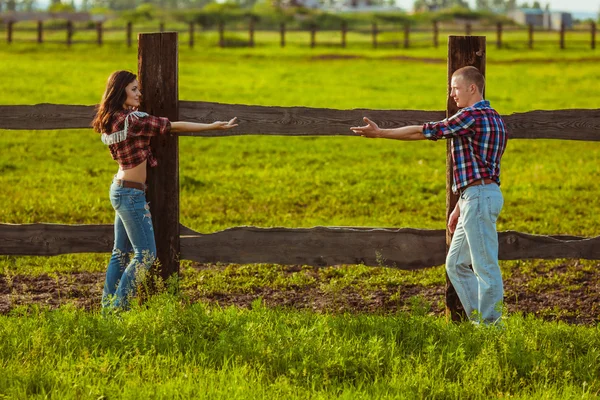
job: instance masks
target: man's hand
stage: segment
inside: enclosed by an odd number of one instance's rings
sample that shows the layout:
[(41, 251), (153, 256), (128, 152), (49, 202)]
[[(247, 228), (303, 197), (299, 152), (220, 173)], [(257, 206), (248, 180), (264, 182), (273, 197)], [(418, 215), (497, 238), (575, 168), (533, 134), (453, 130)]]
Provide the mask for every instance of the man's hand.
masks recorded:
[(212, 125), (211, 129), (214, 130), (223, 130), (230, 129), (239, 125), (236, 123), (237, 117), (235, 117), (230, 120), (226, 122), (222, 121), (216, 121), (211, 124)]
[(454, 233), (455, 230), (457, 225), (460, 214), (460, 210), (457, 204), (453, 211), (452, 212), (449, 217), (448, 224), (448, 228), (450, 232), (450, 233)]
[(370, 120), (366, 117), (362, 118), (367, 124), (366, 126), (358, 127), (351, 127), (350, 129), (355, 133), (364, 137), (370, 137), (374, 138), (381, 137), (383, 132), (376, 123)]

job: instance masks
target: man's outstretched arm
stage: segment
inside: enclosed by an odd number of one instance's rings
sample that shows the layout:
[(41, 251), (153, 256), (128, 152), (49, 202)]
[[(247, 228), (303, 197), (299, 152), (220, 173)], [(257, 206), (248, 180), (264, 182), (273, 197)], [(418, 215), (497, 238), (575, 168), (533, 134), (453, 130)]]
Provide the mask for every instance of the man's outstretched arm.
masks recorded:
[(398, 128), (386, 129), (379, 128), (377, 124), (365, 117), (362, 119), (368, 124), (360, 127), (355, 127), (349, 128), (355, 133), (364, 137), (377, 138), (386, 138), (400, 140), (423, 140), (427, 138), (423, 134), (423, 125), (412, 125)]

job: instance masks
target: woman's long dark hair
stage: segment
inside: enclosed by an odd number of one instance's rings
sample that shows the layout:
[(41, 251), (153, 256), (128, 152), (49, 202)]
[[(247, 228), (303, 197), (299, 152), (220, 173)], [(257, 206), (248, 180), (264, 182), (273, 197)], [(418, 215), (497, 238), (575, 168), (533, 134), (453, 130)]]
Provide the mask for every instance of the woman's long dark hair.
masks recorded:
[(97, 108), (97, 112), (91, 126), (99, 133), (110, 133), (110, 126), (112, 117), (114, 113), (123, 109), (123, 105), (127, 99), (126, 86), (128, 85), (136, 79), (136, 75), (128, 71), (116, 71), (109, 76), (107, 83), (106, 89), (102, 97), (101, 102)]

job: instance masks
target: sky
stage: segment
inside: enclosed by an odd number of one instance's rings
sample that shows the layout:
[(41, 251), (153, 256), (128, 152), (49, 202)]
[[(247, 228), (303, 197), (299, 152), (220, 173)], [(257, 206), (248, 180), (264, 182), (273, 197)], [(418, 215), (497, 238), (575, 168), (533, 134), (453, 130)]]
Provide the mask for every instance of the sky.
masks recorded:
[[(598, 13), (600, 10), (600, 0), (538, 0), (543, 7), (548, 3), (550, 4), (550, 9), (558, 11), (578, 12), (589, 12)], [(397, 5), (404, 9), (411, 9), (415, 0), (396, 0)], [(517, 4), (520, 4), (524, 2), (531, 4), (534, 0), (517, 0)], [(468, 0), (472, 7), (474, 5), (476, 0)]]

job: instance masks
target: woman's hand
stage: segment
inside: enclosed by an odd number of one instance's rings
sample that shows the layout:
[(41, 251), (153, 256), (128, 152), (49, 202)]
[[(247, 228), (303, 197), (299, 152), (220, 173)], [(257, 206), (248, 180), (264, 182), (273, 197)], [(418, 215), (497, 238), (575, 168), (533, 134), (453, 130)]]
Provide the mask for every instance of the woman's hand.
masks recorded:
[(230, 120), (226, 122), (220, 121), (216, 121), (211, 124), (211, 130), (224, 130), (233, 128), (238, 126), (237, 121), (237, 117), (235, 117)]

